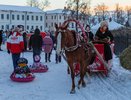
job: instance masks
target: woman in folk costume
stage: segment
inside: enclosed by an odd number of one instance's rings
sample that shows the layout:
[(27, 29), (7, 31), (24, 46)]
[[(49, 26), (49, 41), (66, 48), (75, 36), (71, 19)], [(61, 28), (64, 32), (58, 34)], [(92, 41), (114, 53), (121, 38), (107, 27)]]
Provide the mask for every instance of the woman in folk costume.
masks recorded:
[(15, 70), (17, 66), (17, 61), (20, 57), (21, 52), (25, 51), (24, 50), (24, 44), (22, 35), (18, 32), (19, 30), (18, 26), (17, 28), (16, 26), (12, 33), (7, 40), (7, 48), (9, 55), (11, 51), (12, 55), (12, 57), (14, 69)]
[(49, 61), (50, 62), (51, 62), (50, 58), (53, 47), (53, 41), (51, 37), (50, 38), (50, 33), (48, 32), (47, 31), (46, 35), (43, 40), (43, 47), (45, 54), (45, 62)]
[(114, 38), (111, 32), (109, 31), (108, 26), (108, 22), (107, 21), (103, 21), (103, 23), (102, 21), (100, 27), (97, 31), (95, 37), (96, 39), (102, 41), (104, 44), (104, 51), (105, 59), (107, 62), (112, 59), (112, 52), (111, 51), (110, 44), (114, 39)]

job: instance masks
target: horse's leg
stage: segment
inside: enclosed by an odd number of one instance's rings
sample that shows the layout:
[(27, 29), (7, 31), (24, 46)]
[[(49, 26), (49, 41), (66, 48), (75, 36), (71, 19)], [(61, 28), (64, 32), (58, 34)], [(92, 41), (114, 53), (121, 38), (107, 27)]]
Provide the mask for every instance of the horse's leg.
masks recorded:
[(70, 73), (70, 67), (68, 65), (67, 71), (69, 75)]
[(78, 82), (78, 89), (80, 89), (80, 86), (82, 82), (82, 71), (83, 65), (81, 61), (80, 63), (80, 80)]
[(86, 73), (86, 68), (87, 70), (86, 66), (87, 67), (84, 61), (82, 63), (83, 67), (82, 65), (82, 73), (81, 77), (82, 83), (82, 87), (86, 87), (86, 84), (84, 80), (84, 77)]
[(73, 62), (69, 61), (69, 63), (68, 61), (71, 72), (72, 84), (72, 88), (70, 92), (72, 94), (76, 93), (75, 92), (75, 78), (74, 80), (75, 76), (74, 73), (75, 75), (74, 70)]

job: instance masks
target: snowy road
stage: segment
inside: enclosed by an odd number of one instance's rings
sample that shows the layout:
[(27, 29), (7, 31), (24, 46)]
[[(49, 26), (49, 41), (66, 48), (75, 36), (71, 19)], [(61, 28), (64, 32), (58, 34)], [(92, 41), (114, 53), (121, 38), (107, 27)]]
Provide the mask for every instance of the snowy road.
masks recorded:
[[(0, 100), (49, 100), (131, 100), (131, 72), (127, 71), (120, 67), (119, 63), (119, 59), (114, 57), (113, 64), (113, 68), (109, 76), (109, 77), (102, 76), (101, 74), (93, 74), (91, 77), (91, 83), (87, 83), (87, 87), (85, 88), (81, 88), (79, 91), (76, 87), (76, 94), (71, 95), (69, 92), (70, 92), (71, 84), (71, 80), (70, 75), (67, 74), (67, 65), (63, 60), (63, 62), (59, 64), (55, 64), (55, 54), (53, 51), (52, 58), (52, 62), (50, 63), (45, 63), (48, 65), (49, 69), (50, 70), (46, 73), (36, 74), (36, 78), (33, 82), (27, 83), (20, 83), (12, 82), (9, 77), (13, 69), (12, 65), (11, 56), (9, 55), (4, 51), (0, 53)], [(25, 57), (29, 60), (29, 64), (32, 64), (32, 54), (33, 53), (29, 52), (24, 54), (24, 58)], [(42, 62), (44, 62), (44, 53), (41, 54), (42, 58)], [(78, 76), (76, 79), (76, 85), (79, 78)], [(84, 79), (87, 81), (87, 78)]]

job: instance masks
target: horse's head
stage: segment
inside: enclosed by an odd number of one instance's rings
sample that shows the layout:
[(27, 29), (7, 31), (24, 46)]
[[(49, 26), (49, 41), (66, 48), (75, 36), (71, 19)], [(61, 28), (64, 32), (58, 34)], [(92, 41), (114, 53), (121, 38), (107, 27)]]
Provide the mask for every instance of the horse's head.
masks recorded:
[(59, 25), (55, 24), (56, 31), (55, 32), (55, 37), (57, 44), (57, 45), (56, 49), (58, 54), (60, 54), (60, 53), (67, 43), (68, 39), (68, 34), (69, 30), (66, 28), (68, 28), (68, 24), (61, 26), (57, 26)]

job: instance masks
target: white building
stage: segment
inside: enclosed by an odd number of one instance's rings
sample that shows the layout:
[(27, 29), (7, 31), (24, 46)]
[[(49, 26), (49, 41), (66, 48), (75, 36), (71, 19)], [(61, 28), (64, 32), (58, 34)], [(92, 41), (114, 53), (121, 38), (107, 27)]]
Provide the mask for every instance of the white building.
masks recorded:
[[(50, 31), (54, 32), (55, 30), (55, 23), (59, 25), (62, 25), (64, 21), (70, 19), (71, 15), (70, 17), (70, 14), (67, 13), (65, 16), (63, 13), (63, 9), (54, 9), (56, 10), (51, 10), (46, 12), (45, 15), (45, 29), (46, 31)], [(84, 27), (87, 23), (87, 21), (85, 18), (84, 20), (82, 19), (81, 18), (80, 22)], [(75, 23), (71, 22), (73, 23), (70, 23), (69, 28), (74, 29), (75, 29), (75, 25), (76, 27)]]
[(0, 29), (4, 30), (8, 30), (12, 28), (13, 28), (18, 25), (22, 25), (24, 26), (24, 30), (29, 32), (29, 31), (33, 30), (37, 27), (42, 31), (44, 31), (44, 16), (45, 16), (43, 11), (36, 7), (23, 6), (19, 6), (5, 5), (0, 5)]

